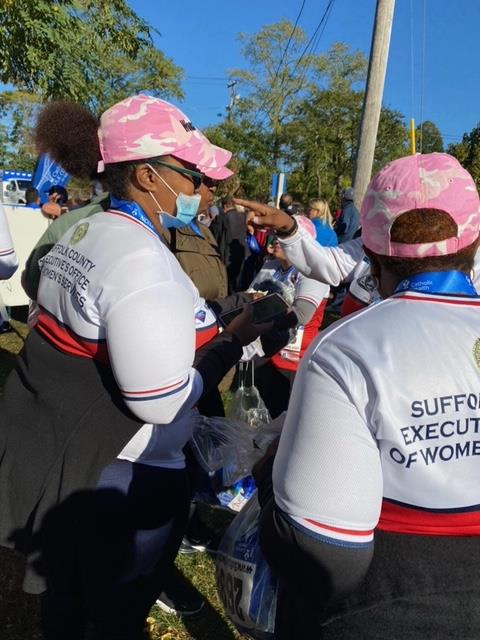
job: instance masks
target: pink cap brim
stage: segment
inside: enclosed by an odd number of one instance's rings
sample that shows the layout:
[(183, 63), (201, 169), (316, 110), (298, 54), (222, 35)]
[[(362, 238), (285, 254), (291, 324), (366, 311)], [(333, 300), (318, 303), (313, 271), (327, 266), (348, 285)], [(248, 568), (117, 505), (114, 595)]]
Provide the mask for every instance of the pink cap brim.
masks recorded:
[(234, 172), (225, 166), (223, 167), (212, 168), (204, 167), (198, 165), (199, 171), (203, 173), (208, 177), (214, 180), (224, 180), (234, 175)]
[(170, 155), (178, 159), (183, 160), (197, 167), (200, 172), (213, 179), (218, 180), (223, 180), (233, 175), (233, 172), (225, 166), (231, 158), (232, 154), (231, 152), (210, 143), (203, 135), (203, 140), (196, 144), (182, 149), (174, 150)]

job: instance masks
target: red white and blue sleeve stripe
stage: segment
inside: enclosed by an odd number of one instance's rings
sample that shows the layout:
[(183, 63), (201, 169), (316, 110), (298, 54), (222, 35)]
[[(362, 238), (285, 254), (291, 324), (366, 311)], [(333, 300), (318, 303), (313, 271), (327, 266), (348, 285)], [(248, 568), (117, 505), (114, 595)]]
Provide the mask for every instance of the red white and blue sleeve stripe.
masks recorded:
[(291, 516), (283, 512), (282, 515), (293, 527), (298, 529), (307, 535), (326, 543), (349, 548), (364, 548), (373, 544), (374, 536), (374, 529), (354, 529), (324, 524), (311, 519)]
[(173, 395), (181, 391), (187, 387), (190, 381), (190, 377), (188, 374), (186, 377), (164, 386), (145, 390), (128, 390), (122, 389), (122, 395), (126, 401), (130, 402), (135, 401), (145, 401), (156, 400)]

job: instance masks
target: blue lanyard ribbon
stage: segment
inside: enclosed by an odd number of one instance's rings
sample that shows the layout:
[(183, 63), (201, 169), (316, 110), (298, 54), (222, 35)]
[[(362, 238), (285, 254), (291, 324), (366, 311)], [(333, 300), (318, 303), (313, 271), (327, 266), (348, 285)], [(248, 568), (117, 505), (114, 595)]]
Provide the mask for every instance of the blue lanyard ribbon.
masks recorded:
[(154, 234), (159, 235), (156, 229), (141, 207), (135, 202), (118, 199), (111, 195), (110, 198), (111, 208), (122, 212), (140, 222), (151, 230)]
[(192, 230), (193, 230), (196, 235), (200, 237), (203, 237), (199, 227), (198, 226), (194, 221), (191, 221), (187, 226)]
[(273, 281), (278, 280), (282, 282), (288, 282), (291, 274), (295, 271), (295, 267), (293, 265), (289, 267), (287, 271), (284, 271), (281, 266), (278, 267), (274, 273), (272, 277)]
[(410, 290), (424, 293), (462, 295), (473, 297), (479, 297), (471, 279), (468, 275), (460, 271), (447, 271), (443, 272), (427, 272), (416, 274), (401, 281), (397, 286), (394, 293)]

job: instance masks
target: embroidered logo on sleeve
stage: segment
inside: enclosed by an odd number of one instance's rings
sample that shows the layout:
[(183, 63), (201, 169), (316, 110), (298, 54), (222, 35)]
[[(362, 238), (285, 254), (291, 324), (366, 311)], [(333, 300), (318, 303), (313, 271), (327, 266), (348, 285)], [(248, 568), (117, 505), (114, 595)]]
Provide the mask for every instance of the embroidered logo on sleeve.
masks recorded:
[(81, 241), (85, 236), (87, 233), (89, 227), (89, 223), (85, 222), (78, 226), (75, 230), (71, 237), (70, 244), (74, 245)]

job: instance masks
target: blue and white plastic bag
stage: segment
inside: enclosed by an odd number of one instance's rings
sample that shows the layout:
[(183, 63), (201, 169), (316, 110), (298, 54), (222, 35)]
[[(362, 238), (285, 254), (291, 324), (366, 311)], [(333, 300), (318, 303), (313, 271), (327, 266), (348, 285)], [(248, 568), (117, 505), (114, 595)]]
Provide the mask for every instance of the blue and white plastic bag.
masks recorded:
[(217, 552), (216, 561), (216, 578), (218, 592), (223, 605), (229, 617), (241, 633), (257, 640), (268, 640), (273, 637), (277, 600), (278, 584), (261, 552), (258, 536), (258, 528), (260, 509), (256, 492), (242, 510), (234, 519), (225, 533)]

